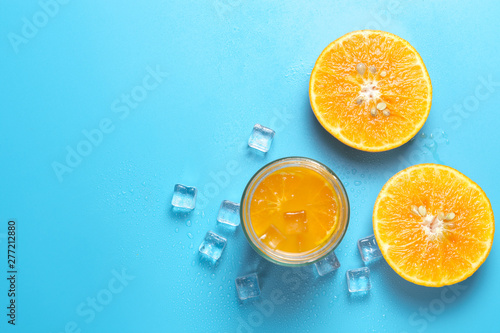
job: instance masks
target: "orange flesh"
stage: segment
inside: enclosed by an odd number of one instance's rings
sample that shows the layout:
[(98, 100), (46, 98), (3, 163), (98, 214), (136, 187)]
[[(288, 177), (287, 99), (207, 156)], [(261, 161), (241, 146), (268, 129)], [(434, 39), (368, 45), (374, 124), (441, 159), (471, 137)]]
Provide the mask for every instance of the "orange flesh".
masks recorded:
[[(317, 118), (324, 128), (341, 141), (354, 148), (367, 151), (385, 151), (399, 146), (410, 140), (424, 124), (430, 111), (432, 94), (432, 85), (423, 61), (417, 51), (405, 40), (392, 34), (380, 31), (363, 30), (349, 33), (328, 45), (319, 57), (312, 71), (309, 90), (311, 106)], [(365, 66), (363, 74), (359, 73), (356, 66), (361, 64)], [(380, 103), (385, 106), (378, 109)]]
[(250, 210), (251, 224), (258, 238), (272, 250), (294, 253), (306, 252), (322, 246), (332, 234), (336, 227), (339, 219), (339, 201), (335, 189), (327, 179), (319, 173), (309, 168), (292, 166), (275, 171), (262, 180), (255, 190), (251, 202)]
[[(485, 260), (492, 246), (494, 231), (494, 218), (490, 202), (480, 187), (464, 175), (449, 167), (433, 164), (422, 164), (403, 170), (388, 181), (380, 193), (375, 205), (373, 219), (375, 236), (384, 256), (393, 269), (404, 278), (417, 284), (436, 287), (458, 283), (474, 273)], [(416, 206), (424, 206), (426, 211), (423, 217), (411, 210)], [(454, 213), (453, 219), (437, 219), (438, 213)]]

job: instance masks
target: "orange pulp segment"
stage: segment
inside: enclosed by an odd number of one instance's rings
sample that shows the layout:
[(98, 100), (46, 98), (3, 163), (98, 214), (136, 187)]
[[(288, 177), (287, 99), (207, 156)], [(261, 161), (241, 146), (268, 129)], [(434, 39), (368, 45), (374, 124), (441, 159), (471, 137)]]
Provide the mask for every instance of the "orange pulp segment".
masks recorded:
[(251, 201), (250, 210), (251, 224), (258, 238), (270, 249), (291, 253), (298, 253), (310, 251), (323, 245), (333, 233), (339, 221), (339, 202), (334, 186), (317, 171), (304, 167), (290, 166), (275, 171), (264, 178), (256, 188)]
[(472, 275), (486, 259), (492, 246), (494, 231), (494, 218), (491, 205), (484, 191), (474, 182), (458, 171), (446, 166), (434, 164), (420, 164), (406, 169), (398, 173), (389, 180), (382, 189), (376, 201), (373, 214), (374, 234), (384, 257), (392, 268), (401, 276), (407, 280), (420, 285), (436, 287), (457, 283)]
[(311, 106), (318, 120), (325, 129), (342, 142), (354, 148), (372, 152), (389, 150), (402, 145), (408, 141), (419, 131), (426, 121), (431, 107), (432, 85), (424, 63), (417, 51), (405, 40), (395, 35), (383, 31), (362, 30), (348, 33), (327, 46), (318, 58), (311, 74), (309, 90)]

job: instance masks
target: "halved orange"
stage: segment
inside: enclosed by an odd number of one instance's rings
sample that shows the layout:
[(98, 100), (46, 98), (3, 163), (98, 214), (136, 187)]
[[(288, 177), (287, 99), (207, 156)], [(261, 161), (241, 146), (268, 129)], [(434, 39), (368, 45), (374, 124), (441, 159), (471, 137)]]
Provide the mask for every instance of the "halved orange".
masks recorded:
[(372, 152), (389, 150), (402, 145), (408, 141), (419, 131), (426, 121), (431, 107), (432, 87), (430, 79), (422, 59), (416, 50), (405, 40), (395, 35), (383, 31), (362, 30), (349, 33), (329, 44), (319, 56), (311, 74), (309, 92), (311, 106), (318, 120), (325, 129), (342, 142), (354, 148)]
[(420, 164), (408, 168), (398, 173), (387, 182), (379, 194), (374, 207), (373, 218), (374, 233), (382, 254), (390, 266), (403, 278), (417, 284), (432, 287), (438, 287), (457, 283), (472, 275), (486, 259), (491, 249), (494, 235), (494, 216), (490, 202), (483, 190), (474, 182), (458, 171), (446, 166), (434, 164)]

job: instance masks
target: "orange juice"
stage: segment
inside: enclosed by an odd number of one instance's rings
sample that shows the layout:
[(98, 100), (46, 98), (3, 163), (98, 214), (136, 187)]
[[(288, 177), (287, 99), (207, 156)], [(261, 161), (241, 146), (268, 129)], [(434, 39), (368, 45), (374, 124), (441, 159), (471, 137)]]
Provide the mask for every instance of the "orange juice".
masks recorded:
[(265, 178), (257, 187), (252, 199), (250, 214), (253, 228), (260, 239), (271, 248), (287, 252), (303, 252), (314, 249), (324, 243), (333, 232), (339, 219), (338, 198), (332, 185), (320, 174), (314, 170), (303, 167), (291, 166), (275, 171)]
[(304, 158), (286, 158), (267, 165), (256, 174), (249, 183), (242, 199), (241, 210), (243, 226), (245, 233), (251, 244), (265, 258), (278, 263), (288, 265), (303, 264), (313, 262), (327, 254), (338, 245), (347, 227), (349, 211), (349, 206), (346, 193), (340, 181), (333, 172), (323, 165), (313, 160)]

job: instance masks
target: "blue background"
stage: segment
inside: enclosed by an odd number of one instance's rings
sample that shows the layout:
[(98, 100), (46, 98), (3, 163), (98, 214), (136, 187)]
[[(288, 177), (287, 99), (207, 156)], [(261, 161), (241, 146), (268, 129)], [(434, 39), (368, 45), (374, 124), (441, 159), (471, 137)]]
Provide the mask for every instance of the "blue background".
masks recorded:
[[(499, 243), (495, 242), (488, 260), (474, 275), (454, 288), (427, 288), (411, 284), (394, 273), (383, 260), (371, 267), (372, 291), (365, 297), (351, 297), (347, 291), (345, 271), (363, 266), (355, 241), (372, 233), (371, 212), (378, 192), (392, 174), (415, 163), (436, 162), (454, 167), (478, 183), (488, 195), (495, 211), (499, 211), (500, 189), (498, 143), (500, 80), (499, 1), (355, 1), (277, 2), (234, 0), (187, 1), (183, 0), (128, 2), (87, 0), (47, 7), (52, 16), (44, 15), (38, 1), (3, 1), (0, 5), (0, 140), (1, 167), (0, 196), (0, 251), (5, 251), (8, 218), (18, 220), (18, 287), (16, 328), (6, 324), (6, 260), (2, 259), (0, 281), (1, 332), (56, 332), (277, 331), (387, 331), (392, 332), (495, 331), (499, 296)], [(335, 140), (318, 124), (309, 106), (308, 81), (315, 60), (326, 45), (347, 32), (366, 28), (386, 30), (405, 38), (421, 53), (433, 83), (433, 106), (425, 126), (412, 142), (389, 152), (371, 154), (354, 150)], [(199, 261), (197, 249), (208, 229), (217, 231), (216, 216), (221, 200), (238, 201), (249, 178), (266, 162), (292, 155), (311, 157), (331, 167), (345, 184), (352, 205), (350, 227), (337, 252), (342, 267), (334, 274), (317, 279), (310, 266), (304, 270), (285, 269), (259, 260), (247, 244), (241, 229), (226, 235), (229, 244), (216, 268)], [(184, 218), (171, 212), (172, 191), (175, 183), (197, 186), (201, 195), (196, 210)], [(263, 294), (258, 301), (239, 303), (233, 281), (239, 275), (258, 270)], [(249, 151), (245, 144), (255, 123), (275, 128), (276, 134), (270, 153), (262, 157)], [(53, 163), (66, 164), (67, 150), (79, 148), (88, 154), (58, 177)], [(107, 132), (89, 148), (83, 131), (93, 131), (104, 122)], [(127, 107), (121, 99), (132, 93), (144, 100)], [(85, 304), (96, 296), (106, 303), (96, 311)], [(149, 78), (148, 69), (161, 71), (157, 84)], [(38, 31), (26, 29), (24, 18), (39, 25)], [(120, 286), (114, 275), (124, 272), (129, 278)], [(150, 89), (144, 97), (141, 86), (144, 79)]]

